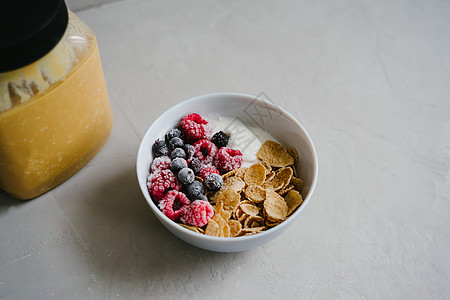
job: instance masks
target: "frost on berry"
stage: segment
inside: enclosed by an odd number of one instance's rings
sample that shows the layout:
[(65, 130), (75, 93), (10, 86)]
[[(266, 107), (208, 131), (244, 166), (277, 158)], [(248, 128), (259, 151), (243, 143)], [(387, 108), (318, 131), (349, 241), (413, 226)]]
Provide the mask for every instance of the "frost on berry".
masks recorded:
[(218, 151), (218, 149), (216, 145), (210, 141), (206, 139), (202, 139), (194, 143), (193, 145), (195, 149), (194, 157), (198, 158), (204, 165), (213, 163), (215, 157)]
[(214, 215), (214, 209), (208, 201), (199, 200), (195, 200), (189, 205), (184, 207), (180, 219), (182, 223), (189, 225), (201, 227), (205, 226), (208, 222)]
[(198, 175), (204, 180), (205, 180), (207, 176), (213, 173), (220, 174), (219, 170), (214, 166), (212, 165), (204, 165), (200, 171)]
[(164, 170), (150, 174), (147, 185), (151, 196), (155, 202), (159, 202), (169, 190), (177, 190), (177, 191), (181, 189), (181, 185), (178, 181), (174, 174), (169, 170)]
[(221, 131), (215, 133), (211, 139), (211, 143), (212, 142), (219, 148), (226, 147), (228, 143), (229, 139), (229, 137), (225, 132)]
[(190, 201), (185, 194), (176, 190), (172, 190), (167, 193), (159, 203), (159, 207), (162, 212), (169, 218), (174, 221), (178, 220), (182, 213), (185, 207), (190, 204)]
[(188, 164), (189, 166), (194, 172), (197, 175), (200, 171), (203, 166), (202, 162), (198, 159), (194, 157), (195, 158), (190, 159)]
[(182, 130), (184, 134), (188, 141), (194, 141), (206, 138), (210, 131), (210, 128), (208, 122), (202, 118), (199, 114), (193, 113), (186, 116), (181, 120), (181, 124)]
[(241, 167), (243, 159), (243, 155), (240, 150), (237, 150), (231, 149), (227, 147), (222, 147), (218, 152), (215, 158), (215, 162), (214, 163), (215, 165), (222, 174), (238, 168)]
[(152, 173), (157, 172), (168, 169), (170, 168), (171, 160), (168, 156), (159, 156), (161, 157), (157, 157), (154, 159), (150, 169)]
[(221, 189), (223, 185), (223, 179), (220, 175), (215, 173), (212, 173), (207, 176), (206, 177), (204, 183), (207, 189), (211, 191), (215, 192)]
[(155, 142), (152, 146), (152, 152), (153, 152), (155, 156), (159, 157), (160, 156), (167, 156), (169, 152), (168, 146), (164, 140), (159, 139), (155, 141)]

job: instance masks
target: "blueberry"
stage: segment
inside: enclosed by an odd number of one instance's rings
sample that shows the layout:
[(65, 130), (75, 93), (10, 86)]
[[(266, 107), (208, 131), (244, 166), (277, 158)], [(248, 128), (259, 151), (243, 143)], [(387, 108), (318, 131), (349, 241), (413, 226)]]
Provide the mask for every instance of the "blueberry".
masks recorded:
[(229, 140), (229, 136), (225, 133), (222, 131), (218, 131), (220, 132), (215, 133), (211, 139), (211, 143), (212, 142), (219, 148), (227, 146)]
[(214, 173), (210, 173), (212, 174), (207, 175), (204, 182), (207, 189), (214, 192), (219, 190), (221, 189), (223, 185), (223, 181), (222, 177), (218, 174)]
[(184, 149), (186, 153), (187, 159), (188, 159), (192, 158), (195, 152), (195, 150), (194, 146), (193, 146), (189, 144), (185, 144), (184, 147)]
[(178, 157), (174, 159), (173, 159), (170, 164), (170, 168), (175, 174), (179, 172), (181, 169), (189, 167), (188, 166), (186, 160), (182, 158)]
[(187, 185), (186, 188), (188, 194), (191, 200), (193, 201), (197, 199), (203, 199), (204, 195), (204, 189), (203, 184), (196, 180), (194, 180), (191, 184)]
[(202, 168), (202, 164), (200, 160), (197, 158), (192, 158), (189, 164), (189, 168), (190, 168), (195, 172), (193, 173), (198, 174)]
[(170, 130), (166, 133), (165, 137), (166, 139), (166, 141), (170, 141), (172, 138), (177, 137), (181, 137), (181, 131), (179, 129), (175, 128)]
[(200, 194), (199, 200), (208, 201), (208, 198), (206, 196), (202, 194), (201, 196)]
[(182, 148), (184, 144), (182, 139), (178, 137), (176, 137), (172, 138), (169, 142), (169, 145), (171, 149), (180, 148)]
[(171, 154), (171, 158), (174, 159), (178, 157), (185, 159), (186, 159), (186, 155), (185, 151), (181, 148), (174, 148), (176, 149), (172, 150)]
[(156, 140), (152, 147), (152, 150), (155, 155), (155, 156), (159, 157), (160, 156), (167, 156), (169, 152), (168, 146), (164, 140), (163, 140), (160, 139)]
[(182, 168), (178, 173), (178, 179), (182, 184), (186, 185), (190, 184), (194, 181), (195, 177), (194, 172), (189, 168)]

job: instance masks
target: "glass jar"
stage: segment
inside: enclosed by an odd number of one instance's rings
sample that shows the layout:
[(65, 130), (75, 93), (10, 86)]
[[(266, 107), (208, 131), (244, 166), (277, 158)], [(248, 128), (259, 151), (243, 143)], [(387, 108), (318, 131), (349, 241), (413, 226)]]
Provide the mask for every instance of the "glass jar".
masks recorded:
[(25, 10), (23, 1), (7, 0), (7, 7), (10, 17), (0, 22), (8, 24), (8, 31), (0, 31), (0, 188), (13, 197), (20, 199), (29, 199), (44, 193), (68, 179), (90, 161), (100, 150), (109, 138), (113, 120), (95, 35), (77, 16), (68, 10), (63, 0), (37, 0), (25, 1), (28, 6)]

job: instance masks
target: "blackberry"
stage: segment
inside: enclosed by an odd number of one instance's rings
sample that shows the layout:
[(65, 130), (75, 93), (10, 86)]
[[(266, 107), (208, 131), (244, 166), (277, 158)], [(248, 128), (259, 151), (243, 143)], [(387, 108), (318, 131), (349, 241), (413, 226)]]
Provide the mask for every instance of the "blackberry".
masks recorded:
[(182, 168), (178, 173), (178, 179), (182, 184), (186, 185), (190, 184), (194, 181), (195, 177), (194, 172), (189, 168)]
[(207, 189), (211, 191), (215, 192), (221, 189), (223, 185), (223, 181), (222, 177), (218, 174), (214, 173), (210, 173), (212, 174), (207, 175), (204, 183)]
[(181, 169), (189, 167), (188, 166), (186, 160), (182, 158), (178, 157), (174, 159), (173, 159), (170, 164), (170, 168), (176, 175)]
[(195, 174), (198, 174), (201, 170), (203, 165), (202, 165), (201, 161), (197, 158), (192, 158), (190, 162), (189, 163), (189, 168), (191, 168)]
[(186, 153), (187, 159), (189, 159), (193, 157), (195, 152), (195, 150), (194, 146), (189, 144), (185, 144), (184, 147), (184, 149)]
[(155, 156), (157, 157), (162, 156), (166, 156), (169, 154), (169, 150), (167, 145), (165, 141), (160, 139), (159, 139), (157, 140), (156, 140), (152, 147), (152, 150)]
[(192, 183), (186, 186), (186, 190), (189, 196), (192, 201), (196, 199), (204, 199), (204, 189), (203, 184), (196, 180), (195, 179)]
[(177, 137), (181, 137), (181, 131), (179, 129), (175, 128), (174, 128), (170, 130), (166, 133), (165, 137), (167, 142), (169, 142), (172, 138)]
[(182, 148), (184, 145), (184, 143), (182, 139), (178, 137), (176, 137), (172, 138), (169, 142), (169, 145), (171, 149), (180, 148)]
[(219, 149), (222, 147), (226, 147), (228, 143), (229, 139), (229, 136), (225, 133), (222, 131), (218, 131), (220, 132), (215, 133), (211, 139), (211, 143), (212, 141)]
[(171, 154), (171, 158), (174, 159), (178, 157), (185, 159), (186, 158), (186, 154), (184, 150), (181, 148), (176, 148), (172, 150)]

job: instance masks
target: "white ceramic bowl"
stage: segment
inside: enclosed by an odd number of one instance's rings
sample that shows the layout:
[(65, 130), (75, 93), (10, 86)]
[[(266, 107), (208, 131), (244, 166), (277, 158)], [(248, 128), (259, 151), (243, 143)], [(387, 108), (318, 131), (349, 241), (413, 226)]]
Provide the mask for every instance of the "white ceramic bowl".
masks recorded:
[[(278, 236), (288, 228), (299, 216), (308, 203), (316, 185), (318, 174), (318, 166), (317, 155), (312, 140), (300, 122), (283, 109), (268, 101), (254, 96), (232, 93), (215, 93), (195, 97), (175, 105), (160, 116), (150, 127), (146, 133), (140, 145), (137, 157), (137, 176), (141, 190), (153, 213), (168, 230), (184, 241), (198, 247), (208, 250), (220, 252), (237, 252), (254, 248), (271, 240)], [(265, 130), (285, 146), (294, 146), (299, 154), (300, 162), (297, 168), (298, 176), (305, 182), (301, 193), (304, 200), (303, 204), (286, 220), (280, 224), (264, 232), (249, 236), (226, 238), (215, 237), (199, 234), (185, 228), (172, 221), (161, 212), (152, 200), (147, 188), (147, 178), (149, 174), (149, 167), (153, 159), (152, 146), (155, 140), (164, 136), (165, 132), (179, 123), (182, 117), (193, 112), (206, 116), (213, 114), (235, 117), (246, 125), (257, 126)]]

